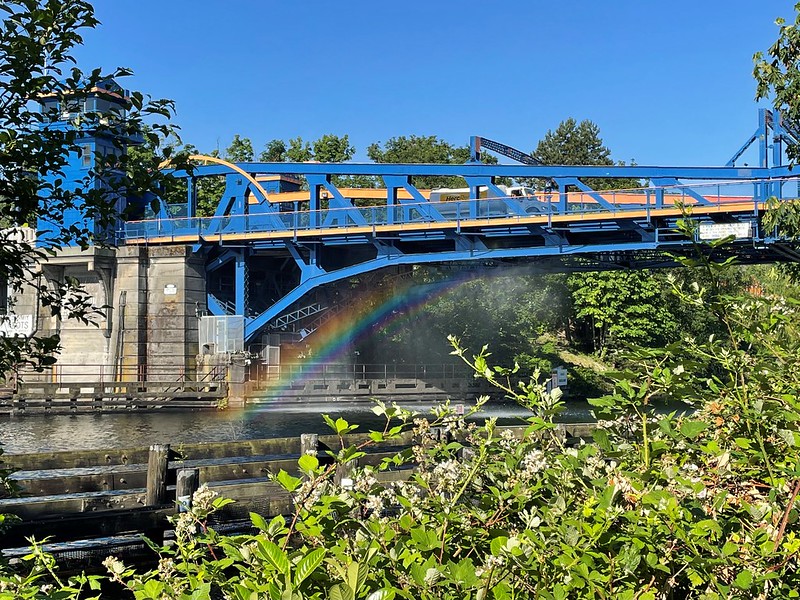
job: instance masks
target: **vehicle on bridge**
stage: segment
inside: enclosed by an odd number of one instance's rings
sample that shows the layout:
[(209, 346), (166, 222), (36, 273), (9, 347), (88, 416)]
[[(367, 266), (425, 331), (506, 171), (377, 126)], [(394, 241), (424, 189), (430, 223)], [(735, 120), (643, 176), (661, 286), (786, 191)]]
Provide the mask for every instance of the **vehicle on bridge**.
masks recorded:
[(531, 187), (519, 185), (511, 186), (500, 184), (491, 189), (487, 186), (477, 186), (477, 196), (472, 188), (442, 188), (432, 189), (428, 194), (428, 200), (433, 203), (438, 203), (437, 210), (444, 218), (468, 218), (470, 214), (468, 201), (477, 198), (481, 200), (480, 207), (481, 216), (496, 215), (511, 215), (520, 214), (520, 208), (526, 214), (550, 213), (553, 209), (546, 199), (544, 193)]

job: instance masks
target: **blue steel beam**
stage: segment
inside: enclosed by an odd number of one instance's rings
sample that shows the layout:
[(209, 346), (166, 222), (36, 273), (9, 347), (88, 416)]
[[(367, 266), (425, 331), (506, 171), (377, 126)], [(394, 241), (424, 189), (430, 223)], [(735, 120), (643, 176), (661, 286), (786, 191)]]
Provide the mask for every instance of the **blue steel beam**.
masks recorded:
[[(256, 317), (248, 320), (245, 326), (245, 341), (249, 341), (264, 327), (311, 291), (320, 286), (391, 266), (399, 266), (457, 261), (483, 261), (531, 257), (531, 248), (503, 248), (466, 252), (462, 251), (436, 252), (407, 255), (397, 255), (383, 256), (345, 268), (308, 278), (265, 311)], [(666, 243), (657, 241), (632, 242), (622, 245), (618, 243), (583, 245), (575, 245), (569, 248), (554, 246), (536, 247), (535, 257), (543, 257), (565, 256), (589, 251), (596, 253), (621, 251), (663, 250), (668, 246), (674, 248), (690, 246), (691, 242), (687, 240)]]
[[(699, 205), (708, 205), (710, 204), (708, 200), (700, 194), (693, 190), (687, 187), (682, 187), (681, 190), (688, 196), (696, 200)], [(678, 186), (681, 184), (674, 178), (653, 178), (653, 184), (660, 187), (669, 186)]]
[[(465, 164), (461, 165), (441, 164), (338, 163), (237, 163), (238, 167), (250, 174), (330, 175), (422, 176), (427, 175), (473, 177), (499, 177), (551, 179), (558, 178), (621, 178), (652, 179), (657, 177), (693, 180), (732, 180), (788, 178), (798, 175), (787, 166), (778, 167), (672, 167), (634, 165), (618, 166), (580, 166), (548, 165), (544, 166)], [(231, 172), (229, 168), (219, 165), (197, 166), (191, 174), (195, 177), (223, 175)], [(188, 177), (186, 170), (171, 171), (175, 177)]]
[[(389, 207), (408, 205), (413, 204), (414, 209), (421, 213), (427, 220), (434, 221), (445, 221), (444, 217), (432, 206), (428, 206), (425, 198), (410, 181), (408, 176), (402, 176), (384, 175), (383, 180), (389, 191), (387, 197), (387, 203)], [(413, 200), (408, 200), (398, 199), (397, 192), (399, 189), (403, 189), (411, 195)], [(410, 213), (410, 209), (404, 209), (404, 221), (411, 220)], [(392, 222), (394, 222), (394, 212), (390, 211)]]
[(616, 207), (612, 204), (608, 202), (602, 197), (601, 193), (595, 191), (577, 178), (564, 178), (562, 179), (556, 179), (556, 183), (558, 184), (560, 189), (563, 189), (564, 185), (573, 185), (596, 201), (601, 206), (610, 211), (616, 210)]
[(236, 252), (235, 259), (235, 313), (238, 315), (247, 315), (248, 303), (247, 298), (248, 294), (247, 285), (247, 271), (246, 256), (247, 250), (241, 249)]

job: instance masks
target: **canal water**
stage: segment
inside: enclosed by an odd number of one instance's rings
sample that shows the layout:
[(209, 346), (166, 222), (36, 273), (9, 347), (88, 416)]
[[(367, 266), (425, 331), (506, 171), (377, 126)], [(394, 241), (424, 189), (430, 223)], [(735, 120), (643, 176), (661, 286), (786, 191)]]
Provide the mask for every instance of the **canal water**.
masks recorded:
[[(372, 404), (365, 402), (338, 402), (272, 406), (268, 405), (252, 406), (244, 410), (189, 412), (160, 412), (141, 413), (9, 416), (0, 418), (0, 444), (5, 453), (19, 453), (93, 449), (105, 449), (147, 446), (156, 443), (168, 443), (174, 446), (184, 443), (210, 442), (298, 436), (302, 433), (332, 433), (321, 418), (323, 413), (359, 424), (359, 431), (382, 428), (384, 422), (371, 412)], [(500, 424), (519, 424), (529, 413), (517, 404), (487, 404), (477, 416), (481, 420), (490, 417), (497, 417)], [(588, 402), (570, 402), (559, 420), (566, 422), (584, 422), (592, 420)], [(420, 402), (404, 404), (404, 406), (420, 413), (428, 412), (433, 405)]]

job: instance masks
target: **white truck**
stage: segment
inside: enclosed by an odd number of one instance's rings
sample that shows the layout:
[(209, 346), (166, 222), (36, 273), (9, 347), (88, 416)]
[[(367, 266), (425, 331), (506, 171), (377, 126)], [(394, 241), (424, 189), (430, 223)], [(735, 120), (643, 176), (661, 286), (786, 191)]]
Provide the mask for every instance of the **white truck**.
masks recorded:
[[(485, 186), (479, 186), (479, 195), (478, 216), (498, 216), (507, 215), (511, 216), (519, 214), (514, 207), (517, 203), (526, 214), (533, 214), (546, 213), (550, 210), (547, 202), (542, 200), (541, 192), (538, 196), (534, 188), (523, 186), (512, 186), (498, 185), (497, 188), (503, 192), (504, 196), (498, 196), (491, 194), (489, 188)], [(439, 188), (431, 190), (429, 197), (429, 201), (436, 204), (435, 209), (446, 218), (469, 218), (469, 202), (471, 192), (470, 188)]]

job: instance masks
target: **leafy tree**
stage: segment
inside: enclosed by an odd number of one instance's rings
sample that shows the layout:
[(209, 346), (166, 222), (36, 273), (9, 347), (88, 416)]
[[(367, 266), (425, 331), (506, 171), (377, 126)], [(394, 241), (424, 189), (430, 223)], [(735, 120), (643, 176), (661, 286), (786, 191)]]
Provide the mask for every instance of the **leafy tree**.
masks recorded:
[[(532, 155), (545, 164), (554, 165), (606, 165), (610, 166), (616, 164), (611, 158), (611, 152), (605, 145), (600, 135), (599, 127), (590, 120), (584, 120), (577, 124), (575, 119), (570, 117), (559, 124), (555, 131), (549, 129), (538, 144)], [(619, 179), (585, 178), (584, 183), (593, 189), (623, 189), (641, 187), (641, 182), (636, 179)]]
[[(367, 149), (367, 153), (370, 159), (378, 163), (425, 163), (448, 164), (465, 164), (469, 158), (469, 148), (455, 146), (435, 136), (424, 136), (410, 135), (390, 138), (383, 146), (380, 142), (372, 143)], [(426, 189), (446, 187), (453, 188), (465, 187), (466, 183), (463, 178), (446, 176), (422, 176), (413, 178), (414, 185)]]
[[(355, 147), (350, 144), (348, 135), (340, 136), (333, 134), (326, 134), (312, 143), (314, 161), (325, 163), (338, 163), (351, 161), (355, 154)], [(334, 185), (344, 187), (360, 187), (365, 188), (378, 187), (376, 178), (362, 175), (354, 176), (334, 176), (330, 179)], [(369, 203), (356, 200), (356, 204), (360, 205)]]
[[(197, 215), (201, 217), (213, 216), (225, 189), (225, 176), (218, 177), (205, 177), (199, 180), (196, 187)], [(254, 152), (251, 140), (236, 133), (233, 139), (220, 158), (230, 162), (250, 162), (254, 160)], [(210, 156), (219, 157), (219, 151), (215, 150), (210, 153)]]
[(283, 162), (287, 160), (287, 147), (284, 141), (279, 139), (274, 139), (267, 142), (265, 149), (264, 149), (259, 156), (259, 160), (263, 162)]
[[(156, 167), (171, 152), (160, 142), (174, 134), (174, 129), (163, 121), (173, 113), (171, 101), (147, 99), (137, 91), (124, 100), (126, 112), (110, 110), (83, 110), (72, 122), (73, 127), (59, 128), (46, 126), (62, 114), (38, 110), (31, 101), (40, 98), (57, 98), (60, 107), (82, 107), (93, 90), (108, 88), (110, 78), (120, 78), (130, 74), (125, 68), (105, 73), (98, 69), (86, 73), (74, 66), (73, 49), (82, 42), (83, 32), (98, 25), (91, 4), (84, 0), (17, 0), (0, 3), (6, 17), (0, 23), (0, 197), (0, 212), (6, 225), (33, 226), (40, 220), (47, 222), (52, 233), (44, 248), (21, 242), (10, 228), (0, 232), (0, 280), (18, 291), (27, 286), (35, 288), (42, 303), (63, 318), (90, 319), (90, 300), (75, 281), (60, 283), (55, 291), (32, 276), (39, 262), (68, 242), (82, 246), (103, 243), (83, 224), (64, 226), (63, 214), (77, 208), (100, 225), (112, 229), (116, 221), (115, 207), (118, 196), (142, 196), (155, 191), (168, 180)], [(59, 347), (58, 337), (0, 337), (0, 376), (25, 362), (38, 366), (54, 362), (52, 355)], [(96, 156), (85, 179), (71, 182), (64, 173), (71, 157), (80, 151), (80, 140), (83, 130), (116, 139), (114, 152)], [(154, 147), (153, 155), (146, 157), (125, 153), (128, 141), (143, 137)], [(144, 119), (150, 123), (148, 130), (143, 127)]]
[[(787, 24), (783, 18), (775, 20), (780, 30), (778, 40), (768, 49), (766, 58), (763, 52), (757, 52), (754, 56), (754, 69), (753, 73), (757, 83), (756, 100), (771, 98), (772, 104), (781, 114), (790, 126), (797, 128), (800, 124), (800, 103), (798, 99), (800, 88), (800, 2), (795, 7), (796, 14), (794, 23)], [(795, 162), (800, 156), (800, 147), (790, 144), (787, 148), (787, 156)]]
[[(634, 342), (647, 345), (661, 343), (669, 333), (675, 333), (675, 321), (663, 307), (662, 296), (663, 278), (647, 272), (608, 271), (599, 273), (577, 273), (569, 276), (568, 284), (571, 294), (572, 311), (566, 330), (575, 336), (580, 345), (599, 351), (609, 345)], [(599, 127), (588, 119), (579, 123), (572, 117), (560, 123), (554, 131), (549, 129), (534, 151), (534, 156), (546, 164), (575, 165), (614, 165), (610, 151), (601, 138)], [(583, 182), (593, 189), (620, 189), (641, 186), (641, 181), (634, 179), (618, 179), (588, 178)], [(658, 314), (667, 321), (651, 320)]]
[(592, 350), (599, 351), (609, 346), (624, 344), (651, 345), (665, 343), (674, 339), (677, 332), (677, 323), (672, 313), (668, 310), (663, 293), (663, 277), (657, 277), (646, 271), (607, 271), (569, 275), (568, 284), (572, 293), (573, 308), (577, 327), (577, 341), (590, 346)]
[(301, 137), (297, 137), (289, 140), (289, 146), (286, 152), (286, 157), (289, 162), (307, 162), (313, 160), (313, 152), (310, 143), (303, 141)]
[(243, 139), (239, 134), (235, 134), (231, 143), (226, 150), (224, 156), (225, 160), (232, 162), (252, 162), (254, 159), (254, 152), (252, 143), (250, 139), (245, 137)]
[[(157, 172), (163, 165), (165, 158), (169, 159), (172, 164), (182, 164), (190, 155), (199, 153), (193, 145), (182, 145), (181, 141), (176, 135), (165, 138), (157, 138), (145, 135), (143, 144), (128, 147), (127, 152), (128, 170), (131, 174), (137, 170)], [(166, 178), (162, 183), (159, 192), (159, 199), (172, 207), (179, 207), (187, 202), (187, 179)], [(143, 215), (126, 215), (134, 219), (141, 218)], [(145, 126), (143, 131), (148, 132), (150, 127)], [(173, 213), (175, 209), (169, 208)]]
[(355, 153), (355, 149), (350, 143), (348, 135), (340, 136), (332, 134), (326, 134), (313, 142), (313, 157), (315, 161), (326, 163), (334, 163), (345, 162), (351, 160)]

